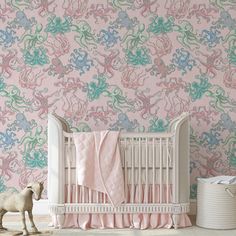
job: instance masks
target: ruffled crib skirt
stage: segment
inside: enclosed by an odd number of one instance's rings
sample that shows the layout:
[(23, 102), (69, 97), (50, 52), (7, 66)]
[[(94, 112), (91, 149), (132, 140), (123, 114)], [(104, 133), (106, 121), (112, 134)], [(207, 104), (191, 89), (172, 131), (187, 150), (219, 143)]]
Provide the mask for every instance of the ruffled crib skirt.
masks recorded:
[[(84, 213), (76, 214), (70, 213), (66, 214), (64, 223), (63, 227), (68, 228), (80, 228), (84, 230), (94, 228), (98, 229), (111, 228), (123, 228), (146, 229), (167, 228), (171, 228), (173, 225), (172, 214), (164, 213), (122, 213), (124, 214), (116, 213), (88, 213)], [(140, 189), (139, 185), (134, 187), (134, 203), (160, 203), (160, 185), (155, 185), (155, 201), (153, 201), (153, 186), (151, 185), (147, 186), (143, 185)], [(102, 193), (87, 189), (89, 188), (79, 186), (77, 190), (78, 192), (78, 203), (110, 203), (106, 195)], [(183, 213), (184, 214), (180, 214), (179, 227), (187, 227), (192, 225), (190, 220), (187, 214)], [(169, 193), (169, 201), (171, 202), (172, 197), (171, 186), (168, 187), (170, 191), (167, 191), (167, 187), (166, 185), (163, 185), (163, 190), (162, 203), (166, 203), (167, 199), (167, 192)], [(75, 203), (76, 189), (74, 185), (71, 187), (70, 202), (68, 198), (68, 194), (66, 194), (66, 202)], [(131, 195), (131, 186), (128, 186), (128, 189), (126, 198), (128, 203), (132, 202)]]

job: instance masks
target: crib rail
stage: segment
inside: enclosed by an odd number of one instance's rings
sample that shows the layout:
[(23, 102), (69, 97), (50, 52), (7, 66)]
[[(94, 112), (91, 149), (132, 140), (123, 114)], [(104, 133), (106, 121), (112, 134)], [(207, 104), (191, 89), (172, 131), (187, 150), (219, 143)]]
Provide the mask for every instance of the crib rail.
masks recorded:
[[(157, 137), (157, 135), (147, 134), (141, 137), (139, 135), (129, 134), (122, 135), (122, 132), (119, 139), (119, 144), (121, 155), (121, 160), (124, 176), (126, 203), (136, 203), (134, 202), (142, 203), (143, 201), (147, 204), (156, 203), (170, 202), (170, 184), (172, 184), (173, 175), (169, 175), (172, 173), (172, 158), (173, 148), (172, 141), (173, 135), (168, 133), (163, 136)], [(67, 199), (66, 203), (78, 203), (82, 204), (85, 203), (84, 195), (85, 191), (83, 186), (81, 187), (82, 195), (81, 199), (78, 198), (79, 192), (77, 178), (77, 174), (75, 156), (75, 148), (73, 140), (73, 136), (71, 133), (63, 132), (65, 143), (65, 172), (67, 188)], [(102, 201), (96, 196), (91, 203), (102, 204), (106, 203), (106, 199)], [(71, 200), (72, 185), (75, 185), (75, 199)], [(152, 197), (149, 196), (151, 187)], [(89, 193), (90, 199), (92, 199), (91, 194), (91, 190)], [(107, 199), (104, 195), (102, 198)], [(138, 195), (134, 193), (138, 191)], [(158, 188), (158, 195), (157, 192), (157, 186)], [(93, 193), (96, 194), (98, 197), (98, 193)]]

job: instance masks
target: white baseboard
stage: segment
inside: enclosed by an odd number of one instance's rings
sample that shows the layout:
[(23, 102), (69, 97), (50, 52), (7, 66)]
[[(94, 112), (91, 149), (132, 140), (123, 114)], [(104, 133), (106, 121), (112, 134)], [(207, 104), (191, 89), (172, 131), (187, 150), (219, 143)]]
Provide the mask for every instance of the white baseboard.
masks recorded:
[[(46, 199), (42, 199), (38, 201), (34, 201), (33, 212), (34, 215), (47, 215), (49, 214), (48, 207), (48, 200)], [(192, 215), (196, 215), (196, 200), (191, 200), (190, 203), (190, 213), (188, 214)]]
[[(33, 200), (33, 214), (36, 215), (49, 215), (48, 206), (48, 200), (46, 199), (42, 199), (38, 201)], [(17, 212), (8, 212), (9, 215), (16, 215), (20, 213)]]
[(40, 199), (42, 200), (36, 201), (34, 199), (33, 204), (33, 214), (36, 215), (47, 215), (49, 214), (48, 205), (48, 200), (46, 199)]

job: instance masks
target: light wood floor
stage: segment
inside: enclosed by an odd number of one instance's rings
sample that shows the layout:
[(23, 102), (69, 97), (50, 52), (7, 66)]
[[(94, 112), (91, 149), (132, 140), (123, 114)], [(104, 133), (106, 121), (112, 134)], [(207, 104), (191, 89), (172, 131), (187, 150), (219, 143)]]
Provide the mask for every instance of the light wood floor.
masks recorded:
[[(193, 226), (191, 227), (176, 230), (172, 229), (166, 229), (146, 230), (116, 229), (110, 230), (112, 229), (100, 230), (89, 230), (85, 231), (78, 229), (64, 229), (60, 230), (56, 229), (57, 230), (47, 227), (50, 220), (49, 216), (41, 216), (37, 215), (39, 216), (34, 216), (35, 223), (39, 230), (45, 231), (49, 230), (53, 231), (53, 235), (64, 236), (73, 236), (77, 235), (82, 236), (119, 236), (124, 235), (131, 236), (144, 236), (148, 235), (153, 236), (164, 236), (168, 235), (173, 236), (236, 236), (236, 230), (215, 230), (205, 229), (195, 226), (194, 221), (195, 223), (195, 217), (191, 217), (191, 221), (193, 222)], [(3, 221), (4, 227), (15, 230), (21, 230), (21, 219), (19, 215), (5, 215)], [(26, 217), (27, 221), (28, 226), (28, 217)], [(1, 236), (1, 231), (0, 234)]]

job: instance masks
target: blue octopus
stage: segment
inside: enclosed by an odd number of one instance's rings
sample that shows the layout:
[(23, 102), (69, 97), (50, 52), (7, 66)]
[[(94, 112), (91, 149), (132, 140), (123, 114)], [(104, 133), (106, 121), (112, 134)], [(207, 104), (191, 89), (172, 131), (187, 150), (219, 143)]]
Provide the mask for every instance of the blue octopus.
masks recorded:
[(6, 129), (5, 134), (4, 132), (0, 132), (0, 148), (3, 148), (5, 151), (10, 149), (17, 143), (19, 143), (19, 141), (16, 137), (15, 139), (16, 134), (11, 131), (10, 129)]
[(127, 13), (128, 12), (122, 11), (121, 11), (118, 13), (118, 17), (112, 24), (114, 28), (127, 28), (125, 29), (130, 30), (134, 28), (138, 23), (137, 19), (136, 17), (132, 19), (130, 19)]
[(235, 29), (236, 27), (236, 19), (233, 19), (229, 12), (225, 11), (222, 11), (220, 14), (220, 18), (214, 23), (212, 23), (218, 27), (216, 28), (228, 28), (230, 31)]
[(220, 32), (216, 27), (210, 27), (210, 30), (203, 30), (200, 36), (201, 37), (200, 42), (206, 45), (208, 45), (208, 47), (214, 47), (218, 44), (219, 44), (222, 39), (223, 41), (223, 37), (218, 35), (221, 33)]
[(103, 45), (105, 45), (107, 49), (112, 47), (119, 42), (117, 41), (122, 39), (118, 35), (118, 31), (117, 31), (111, 27), (109, 25), (108, 30), (101, 30), (98, 36), (98, 42), (102, 44)]
[(11, 22), (11, 25), (15, 28), (21, 28), (21, 27), (25, 29), (26, 31), (31, 29), (34, 24), (35, 26), (36, 22), (36, 21), (34, 17), (33, 17), (29, 19), (27, 18), (26, 14), (22, 11), (18, 11), (17, 10), (16, 15), (15, 19)]
[(215, 131), (215, 130), (212, 129), (208, 132), (203, 132), (200, 138), (201, 140), (201, 142), (200, 142), (204, 147), (208, 147), (211, 151), (212, 150), (219, 146), (220, 142), (224, 141), (218, 137), (220, 137), (220, 133)]
[(190, 58), (190, 53), (186, 50), (183, 48), (180, 49), (176, 49), (176, 53), (173, 54), (173, 60), (172, 58), (171, 62), (174, 63), (177, 68), (181, 71), (182, 71), (182, 75), (186, 74), (187, 72), (187, 70), (192, 70), (193, 66), (197, 65), (195, 60)]
[(215, 127), (217, 130), (222, 131), (226, 130), (230, 132), (231, 133), (236, 132), (236, 122), (234, 121), (232, 121), (231, 117), (226, 113), (222, 113), (220, 117), (220, 118), (219, 122), (215, 125)]
[(128, 117), (125, 113), (121, 113), (118, 115), (118, 119), (114, 124), (110, 125), (112, 131), (113, 130), (125, 130), (129, 132), (133, 131), (138, 127), (138, 123), (136, 119), (134, 121), (130, 121)]
[(93, 61), (89, 59), (88, 58), (88, 53), (85, 51), (81, 49), (74, 49), (73, 54), (72, 52), (70, 62), (72, 67), (80, 71), (80, 75), (81, 75), (85, 73), (85, 71), (89, 71), (90, 69), (93, 65)]
[(33, 127), (36, 127), (37, 125), (34, 119), (32, 122), (27, 121), (27, 120), (24, 114), (22, 113), (17, 113), (16, 118), (16, 119), (10, 126), (9, 124), (10, 130), (14, 131), (18, 130), (16, 131), (22, 130), (26, 133), (31, 131)]
[(5, 47), (10, 47), (17, 41), (19, 41), (19, 38), (16, 36), (15, 35), (16, 32), (12, 30), (8, 25), (5, 30), (0, 30), (0, 44), (4, 46)]

